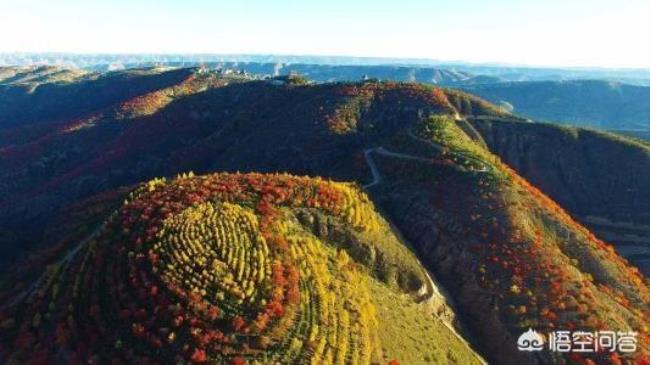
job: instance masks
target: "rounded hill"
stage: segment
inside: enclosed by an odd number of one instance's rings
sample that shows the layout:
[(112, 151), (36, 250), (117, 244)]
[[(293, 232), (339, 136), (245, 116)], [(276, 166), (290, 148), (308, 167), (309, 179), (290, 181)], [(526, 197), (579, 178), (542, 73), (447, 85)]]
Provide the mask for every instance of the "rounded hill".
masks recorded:
[[(444, 298), (436, 298), (437, 289), (414, 255), (395, 235), (389, 225), (376, 212), (367, 197), (352, 185), (286, 175), (222, 174), (194, 177), (191, 173), (170, 181), (155, 179), (140, 185), (106, 221), (58, 262), (50, 266), (22, 301), (2, 312), (2, 351), (7, 363), (156, 363), (349, 363), (354, 364), (387, 363), (394, 360), (410, 363), (425, 363), (434, 358), (448, 358), (459, 363), (477, 363), (481, 360), (437, 313), (445, 309)], [(396, 336), (406, 324), (410, 336)]]

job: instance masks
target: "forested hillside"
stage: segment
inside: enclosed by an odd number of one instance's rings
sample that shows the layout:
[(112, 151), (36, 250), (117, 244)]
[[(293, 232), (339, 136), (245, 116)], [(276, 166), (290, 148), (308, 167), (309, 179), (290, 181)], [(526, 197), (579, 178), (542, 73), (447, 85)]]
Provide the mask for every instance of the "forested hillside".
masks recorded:
[[(634, 254), (604, 242), (603, 230), (589, 231), (590, 217), (630, 220), (644, 225), (649, 214), (642, 188), (650, 183), (642, 168), (649, 160), (645, 144), (578, 129), (562, 129), (529, 122), (468, 93), (412, 83), (378, 82), (311, 84), (299, 77), (258, 80), (203, 70), (169, 70), (155, 69), (96, 76), (105, 82), (120, 74), (111, 90), (122, 97), (86, 99), (73, 116), (54, 119), (36, 113), (18, 125), (8, 123), (0, 132), (0, 221), (5, 272), (2, 283), (2, 358), (19, 364), (33, 352), (45, 359), (73, 354), (83, 360), (116, 358), (124, 362), (154, 356), (198, 362), (209, 361), (338, 359), (343, 362), (460, 363), (480, 361), (471, 348), (487, 360), (498, 364), (643, 361), (650, 350), (647, 329), (650, 294), (646, 277), (620, 253), (634, 260)], [(531, 327), (545, 334), (556, 329), (639, 331), (637, 352), (590, 353), (520, 352), (516, 338)], [(133, 95), (130, 81), (140, 84), (137, 77), (147, 77), (156, 88)], [(612, 158), (595, 160), (603, 148), (613, 151)], [(73, 94), (56, 94), (62, 106)]]

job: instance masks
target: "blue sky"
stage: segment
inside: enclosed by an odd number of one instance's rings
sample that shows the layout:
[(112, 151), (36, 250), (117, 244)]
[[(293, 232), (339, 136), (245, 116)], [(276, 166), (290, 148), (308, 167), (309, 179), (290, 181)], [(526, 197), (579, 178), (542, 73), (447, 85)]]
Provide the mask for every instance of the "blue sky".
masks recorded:
[(561, 66), (650, 67), (650, 0), (547, 0), (543, 1), (485, 0), (400, 0), (396, 1), (342, 0), (313, 1), (211, 0), (114, 0), (110, 1), (76, 0), (0, 0), (0, 52), (25, 51), (29, 52), (122, 53), (250, 53), (371, 56)]

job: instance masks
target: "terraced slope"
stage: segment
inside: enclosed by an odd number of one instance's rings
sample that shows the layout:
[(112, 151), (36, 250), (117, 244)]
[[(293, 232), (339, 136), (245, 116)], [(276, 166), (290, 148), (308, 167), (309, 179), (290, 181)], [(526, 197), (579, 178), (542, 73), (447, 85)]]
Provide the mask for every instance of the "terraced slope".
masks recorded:
[[(393, 234), (387, 223), (375, 213), (371, 202), (352, 185), (282, 175), (220, 174), (197, 177), (186, 175), (168, 182), (160, 178), (141, 185), (104, 223), (49, 269), (23, 299), (2, 311), (2, 356), (7, 364), (66, 362), (136, 363), (145, 361), (207, 363), (343, 363), (358, 364), (385, 363), (395, 359), (410, 364), (438, 361), (468, 364), (482, 361), (454, 331), (433, 312), (430, 301), (436, 300), (432, 283), (414, 255)], [(408, 336), (396, 338), (403, 325), (408, 324)]]

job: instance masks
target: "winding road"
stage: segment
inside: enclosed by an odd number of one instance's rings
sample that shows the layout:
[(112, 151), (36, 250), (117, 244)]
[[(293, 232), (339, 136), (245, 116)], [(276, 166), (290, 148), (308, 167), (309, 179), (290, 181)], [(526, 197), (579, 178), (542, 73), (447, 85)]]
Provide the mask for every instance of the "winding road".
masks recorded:
[[(362, 186), (367, 189), (381, 183), (383, 179), (377, 166), (377, 165), (372, 156), (373, 153), (385, 156), (402, 159), (412, 160), (422, 162), (431, 163), (435, 161), (435, 159), (395, 152), (390, 151), (381, 146), (377, 147), (371, 148), (364, 150), (364, 158), (371, 171), (373, 180), (369, 183)], [(471, 171), (478, 173), (486, 173), (492, 171), (493, 167), (481, 160), (463, 153), (458, 152), (456, 154), (461, 156), (467, 160), (475, 163), (481, 167), (477, 169), (471, 169)], [(442, 153), (445, 149), (445, 147), (435, 142), (418, 137), (409, 129), (406, 134), (411, 138), (419, 142), (424, 143)], [(453, 165), (460, 169), (465, 170), (465, 168), (457, 165)]]
[[(432, 278), (433, 274), (427, 269), (425, 273), (428, 281), (428, 286), (431, 286), (432, 291), (430, 297), (418, 304), (431, 307), (432, 315), (434, 316), (461, 342), (473, 350), (476, 359), (483, 364), (487, 365), (487, 362), (461, 334), (459, 333), (457, 328), (447, 319), (437, 313), (437, 308), (440, 304), (435, 303), (436, 299), (444, 301), (443, 302), (442, 306), (456, 314), (456, 310), (454, 305), (448, 301), (448, 295), (440, 291), (440, 288)], [(461, 327), (461, 331), (466, 332)]]
[[(422, 305), (432, 307), (432, 313), (456, 338), (470, 348), (473, 348), (469, 342), (462, 336), (458, 332), (454, 325), (437, 313), (436, 307), (440, 305), (435, 302), (442, 299), (443, 303), (442, 306), (450, 308), (454, 312), (453, 306), (447, 300), (447, 296), (441, 292), (439, 287), (432, 277), (433, 274), (427, 270), (425, 273), (427, 280), (425, 294), (417, 301)], [(363, 185), (363, 188), (367, 189), (380, 184), (383, 179), (378, 167), (372, 155), (373, 153), (379, 155), (402, 159), (430, 163), (436, 160), (433, 158), (428, 158), (390, 151), (381, 146), (364, 150), (364, 158), (371, 171), (372, 179), (370, 183)], [(456, 153), (467, 160), (472, 161), (483, 167), (470, 170), (479, 173), (486, 173), (492, 171), (493, 167), (487, 164), (483, 161), (474, 157), (461, 153)], [(435, 149), (441, 153), (446, 149), (443, 146), (432, 141), (423, 139), (417, 136), (409, 129), (407, 132), (408, 136), (415, 140), (426, 144)], [(473, 352), (476, 358), (481, 364), (487, 364), (487, 361), (480, 356), (477, 352)], [(453, 165), (457, 168), (465, 171), (465, 168), (458, 165)], [(456, 114), (454, 119), (461, 120), (460, 115)]]
[(382, 177), (371, 154), (374, 153), (381, 155), (386, 156), (397, 158), (417, 161), (430, 163), (434, 161), (434, 159), (415, 156), (397, 152), (394, 152), (387, 150), (383, 147), (378, 147), (364, 150), (364, 156), (367, 163), (370, 168), (373, 178), (372, 182), (363, 186), (365, 189), (381, 183)]

